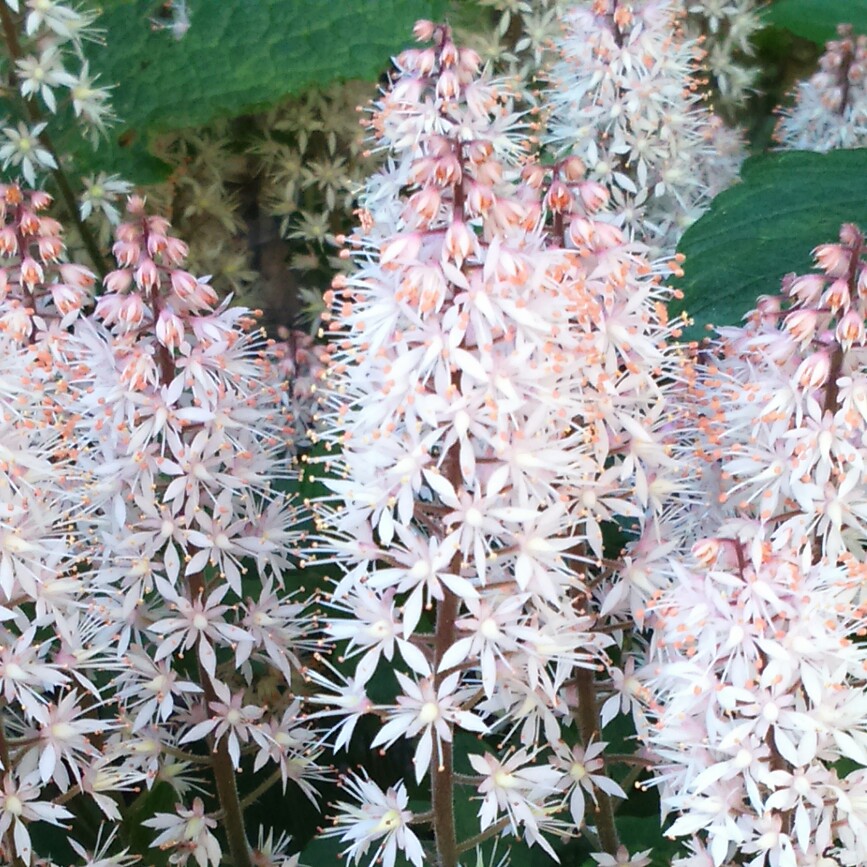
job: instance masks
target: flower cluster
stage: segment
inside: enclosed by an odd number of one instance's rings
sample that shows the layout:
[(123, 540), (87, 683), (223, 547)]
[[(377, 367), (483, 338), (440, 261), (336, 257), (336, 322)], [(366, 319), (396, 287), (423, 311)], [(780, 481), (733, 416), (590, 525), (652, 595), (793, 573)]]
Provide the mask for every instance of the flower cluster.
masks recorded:
[[(389, 162), (364, 191), (361, 228), (349, 239), (357, 271), (335, 280), (327, 323), (334, 340), (327, 374), (321, 479), (334, 494), (319, 506), (318, 555), (340, 565), (326, 629), (354, 674), (318, 675), (335, 744), (346, 745), (360, 716), (376, 713), (384, 722), (371, 746), (413, 742), (414, 780), (430, 783), (437, 850), (446, 865), (459, 857), (453, 815), (456, 785), (476, 789), (481, 833), (508, 831), (553, 852), (544, 832), (576, 832), (604, 799), (625, 794), (604, 769), (593, 670), (607, 665), (608, 634), (594, 629), (600, 604), (610, 616), (630, 609), (630, 590), (616, 594), (601, 565), (605, 552), (603, 526), (621, 517), (650, 532), (672, 469), (661, 434), (667, 420), (661, 374), (674, 368), (663, 346), (667, 334), (661, 288), (640, 247), (627, 244), (620, 230), (592, 216), (607, 195), (573, 157), (548, 170), (527, 158), (507, 92), (480, 72), (478, 55), (453, 43), (449, 28), (419, 21), (417, 36), (434, 44), (400, 54), (396, 79), (376, 107), (369, 125)], [(421, 857), (401, 786), (386, 793), (359, 779), (351, 786), (363, 806), (343, 805), (332, 830), (357, 862), (372, 844), (390, 866), (399, 848), (412, 862)], [(471, 776), (454, 777), (453, 743), (461, 732), (482, 735), (482, 751), (470, 751)], [(385, 660), (393, 671), (394, 700), (375, 703), (367, 687)], [(618, 847), (612, 823), (602, 835), (613, 857)], [(622, 698), (610, 684), (613, 717)]]
[(819, 69), (812, 77), (798, 85), (794, 93), (794, 106), (783, 109), (774, 135), (783, 148), (824, 152), (834, 149), (863, 147), (867, 142), (867, 36), (853, 34), (851, 25), (841, 25), (838, 29), (839, 38), (828, 42), (824, 53), (819, 60)]
[[(23, 11), (18, 0), (5, 0), (5, 5), (0, 11), (7, 39), (10, 33), (20, 33), (13, 44), (7, 46), (14, 60), (14, 70), (21, 96), (31, 103), (39, 103), (52, 115), (56, 113), (64, 100), (68, 100), (85, 133), (97, 139), (114, 117), (109, 102), (109, 89), (97, 84), (97, 77), (91, 73), (82, 48), (84, 42), (98, 37), (93, 25), (96, 14), (55, 0), (27, 0)], [(0, 154), (5, 166), (19, 166), (27, 182), (34, 185), (36, 172), (57, 167), (55, 156), (37, 144), (39, 135), (47, 124), (43, 121), (31, 126), (20, 122), (17, 128), (4, 128), (6, 142), (0, 149)], [(40, 114), (40, 109), (34, 107), (31, 117)], [(14, 17), (20, 14), (22, 18), (20, 26)]]
[(561, 58), (552, 68), (543, 101), (550, 118), (542, 141), (557, 155), (576, 154), (586, 162), (591, 178), (605, 185), (611, 196), (612, 219), (630, 235), (648, 244), (654, 253), (671, 255), (683, 229), (703, 212), (713, 196), (734, 180), (742, 154), (737, 137), (705, 108), (695, 75), (701, 54), (696, 42), (684, 37), (677, 22), (678, 8), (671, 0), (645, 0), (631, 5), (614, 0), (595, 0), (591, 7), (572, 7), (565, 20), (565, 32), (558, 42)]
[(740, 107), (755, 84), (758, 70), (754, 65), (752, 38), (763, 26), (758, 0), (681, 0), (688, 14), (684, 22), (687, 35), (692, 39), (701, 40), (706, 53), (702, 64), (710, 76), (711, 91), (716, 104), (730, 112)]
[[(867, 652), (858, 637), (865, 627), (864, 566), (867, 508), (862, 481), (867, 427), (867, 267), (864, 237), (855, 226), (845, 225), (838, 243), (818, 246), (814, 253), (820, 273), (786, 276), (781, 295), (763, 297), (745, 328), (724, 328), (712, 362), (697, 366), (691, 389), (696, 452), (703, 467), (704, 496), (717, 500), (714, 508), (692, 516), (694, 545), (688, 559), (674, 558), (668, 566), (672, 587), (652, 603), (655, 634), (647, 673), (655, 704), (647, 740), (661, 759), (658, 775), (665, 810), (681, 814), (669, 831), (674, 835), (700, 834), (693, 848), (716, 866), (740, 853), (745, 863), (781, 865), (860, 864), (865, 860), (863, 791), (867, 764), (864, 675)], [(700, 745), (685, 755), (683, 743)]]

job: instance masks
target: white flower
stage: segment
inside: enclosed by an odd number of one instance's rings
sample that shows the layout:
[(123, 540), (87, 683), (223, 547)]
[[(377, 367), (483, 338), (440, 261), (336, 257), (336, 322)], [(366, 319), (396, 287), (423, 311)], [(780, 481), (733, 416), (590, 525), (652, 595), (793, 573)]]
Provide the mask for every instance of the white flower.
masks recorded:
[(19, 166), (27, 182), (32, 185), (36, 185), (36, 172), (38, 168), (56, 169), (57, 164), (53, 156), (39, 141), (39, 136), (47, 126), (45, 122), (36, 124), (29, 130), (25, 124), (19, 122), (17, 129), (10, 127), (4, 127), (3, 131), (8, 141), (0, 147), (0, 157), (3, 161), (4, 168), (11, 166)]
[(342, 842), (351, 844), (340, 854), (347, 856), (350, 863), (358, 863), (367, 853), (372, 844), (377, 844), (370, 862), (382, 863), (383, 867), (394, 867), (399, 850), (415, 867), (421, 867), (424, 857), (421, 843), (410, 827), (414, 814), (407, 809), (408, 797), (403, 783), (383, 791), (369, 779), (353, 775), (343, 779), (342, 787), (360, 803), (337, 802), (336, 806), (340, 812), (333, 818), (334, 826), (325, 831), (323, 836), (339, 837)]

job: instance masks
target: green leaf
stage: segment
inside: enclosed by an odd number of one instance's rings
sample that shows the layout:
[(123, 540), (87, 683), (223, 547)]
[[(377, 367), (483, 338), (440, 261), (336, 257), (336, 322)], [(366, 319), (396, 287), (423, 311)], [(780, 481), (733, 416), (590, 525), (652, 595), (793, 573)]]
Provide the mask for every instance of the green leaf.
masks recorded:
[(190, 27), (180, 40), (152, 23), (162, 5), (151, 0), (119, 0), (108, 7), (97, 23), (107, 34), (107, 46), (92, 51), (91, 63), (103, 82), (117, 84), (112, 104), (126, 127), (141, 135), (144, 130), (184, 128), (266, 107), (309, 87), (349, 78), (374, 80), (387, 68), (390, 57), (412, 41), (411, 27), (418, 17), (435, 17), (443, 12), (444, 0), (315, 0), (187, 0)]
[(782, 0), (778, 0), (766, 7), (765, 18), (766, 24), (787, 29), (796, 35), (810, 40), (822, 46), (829, 40), (835, 38), (837, 25), (843, 23), (851, 24), (856, 33), (867, 33), (867, 3), (861, 0)]
[(684, 308), (695, 323), (683, 332), (686, 338), (694, 339), (706, 335), (706, 325), (734, 325), (754, 306), (757, 295), (777, 293), (782, 277), (789, 272), (805, 273), (812, 267), (811, 252), (819, 244), (836, 241), (841, 223), (854, 222), (867, 229), (867, 149), (833, 151), (824, 155), (805, 152), (789, 152), (754, 157), (743, 164), (741, 182), (718, 196), (707, 213), (685, 232), (678, 249), (686, 256), (684, 275), (676, 284), (684, 293), (683, 303), (672, 307), (675, 314)]

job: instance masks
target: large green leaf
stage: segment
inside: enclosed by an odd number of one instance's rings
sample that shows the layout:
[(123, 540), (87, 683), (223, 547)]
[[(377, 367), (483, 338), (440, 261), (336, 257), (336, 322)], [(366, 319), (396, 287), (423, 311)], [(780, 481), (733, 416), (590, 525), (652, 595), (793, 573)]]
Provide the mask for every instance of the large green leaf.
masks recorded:
[(837, 25), (843, 23), (850, 23), (857, 33), (867, 33), (867, 2), (863, 0), (777, 0), (765, 9), (765, 19), (768, 24), (787, 29), (797, 35), (821, 45), (835, 37)]
[(744, 163), (741, 182), (718, 196), (709, 211), (684, 234), (678, 249), (685, 255), (684, 276), (677, 284), (686, 294), (679, 309), (685, 309), (695, 323), (684, 335), (691, 338), (703, 336), (706, 324), (721, 325), (736, 324), (754, 305), (757, 295), (778, 292), (781, 278), (789, 272), (803, 272), (811, 267), (811, 250), (819, 244), (836, 241), (841, 223), (854, 221), (867, 229), (867, 149), (835, 151), (824, 155), (805, 152), (787, 152), (755, 157)]
[(127, 128), (140, 134), (145, 130), (198, 126), (220, 116), (236, 116), (250, 110), (265, 107), (315, 84), (350, 78), (375, 80), (387, 66), (390, 56), (412, 41), (411, 28), (418, 17), (436, 17), (442, 13), (446, 0), (223, 0), (187, 0), (190, 28), (177, 40), (170, 30), (157, 28), (152, 21), (163, 5), (153, 0), (113, 0), (97, 22), (107, 35), (107, 46), (91, 51), (93, 68), (100, 73), (104, 82), (118, 83), (113, 95), (114, 106)]

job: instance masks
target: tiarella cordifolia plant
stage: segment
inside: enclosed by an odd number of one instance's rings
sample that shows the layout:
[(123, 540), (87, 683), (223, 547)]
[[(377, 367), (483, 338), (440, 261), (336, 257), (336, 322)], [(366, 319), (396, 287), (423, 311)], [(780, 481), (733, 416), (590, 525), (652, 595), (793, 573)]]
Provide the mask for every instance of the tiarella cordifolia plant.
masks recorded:
[(572, 7), (565, 20), (565, 32), (558, 42), (561, 59), (554, 65), (542, 100), (548, 120), (542, 135), (543, 144), (559, 157), (572, 153), (585, 161), (591, 178), (605, 185), (611, 196), (611, 219), (631, 236), (648, 244), (654, 254), (672, 254), (682, 231), (706, 209), (712, 197), (734, 180), (742, 154), (738, 138), (703, 106), (701, 91), (695, 78), (700, 51), (696, 42), (684, 37), (677, 19), (678, 7), (668, 0), (644, 0), (638, 3), (624, 3), (617, 0), (594, 0), (591, 7)]
[(691, 556), (671, 561), (671, 588), (653, 604), (654, 640), (648, 675), (655, 703), (648, 741), (661, 760), (657, 775), (664, 810), (678, 816), (669, 833), (695, 836), (688, 864), (853, 865), (865, 863), (867, 752), (864, 627), (864, 566), (867, 508), (862, 484), (867, 423), (867, 272), (864, 237), (854, 225), (843, 226), (839, 243), (821, 245), (814, 252), (819, 273), (786, 277), (781, 295), (763, 297), (745, 328), (721, 328), (722, 343), (707, 350), (709, 361), (698, 367), (692, 387), (695, 448), (705, 466), (703, 490), (718, 506), (697, 519)]
[[(367, 776), (351, 775), (344, 785), (359, 803), (343, 803), (328, 834), (340, 837), (352, 862), (369, 855), (394, 865), (398, 853), (418, 865), (426, 848), (414, 826), (431, 824), (438, 862), (452, 867), (490, 836), (508, 832), (553, 853), (545, 833), (577, 833), (588, 816), (590, 843), (614, 859), (619, 851), (609, 796), (626, 796), (606, 771), (596, 691), (606, 690), (606, 720), (632, 701), (603, 652), (623, 623), (596, 631), (596, 616), (617, 616), (650, 593), (645, 585), (615, 590), (605, 560), (602, 526), (621, 517), (648, 531), (668, 491), (670, 463), (660, 432), (667, 420), (661, 376), (674, 367), (665, 350), (664, 293), (638, 248), (629, 248), (618, 229), (589, 215), (606, 199), (600, 184), (583, 179), (583, 163), (574, 157), (554, 166), (555, 178), (532, 161), (521, 167), (520, 129), (499, 86), (478, 73), (478, 55), (455, 46), (448, 28), (422, 21), (415, 32), (432, 46), (405, 52), (396, 60), (399, 72), (370, 122), (380, 146), (388, 148), (390, 166), (367, 184), (361, 228), (350, 240), (358, 270), (334, 283), (330, 329), (335, 341), (328, 375), (325, 482), (335, 495), (321, 506), (318, 554), (341, 565), (326, 629), (353, 669), (315, 674), (335, 748), (346, 747), (361, 716), (376, 713), (384, 722), (372, 746), (412, 741), (415, 783), (430, 786), (431, 810), (410, 811), (405, 782), (384, 790)], [(454, 804), (463, 788), (479, 800), (480, 833), (463, 841), (455, 837)], [(394, 672), (395, 700), (376, 704), (368, 693), (371, 679), (386, 663)], [(455, 742), (468, 734), (483, 737), (469, 752), (465, 769), (456, 764)], [(543, 231), (543, 208), (552, 212), (552, 233)], [(596, 684), (596, 667), (610, 676)]]
[(79, 325), (70, 353), (78, 412), (75, 427), (79, 466), (96, 480), (87, 489), (90, 579), (105, 598), (95, 605), (102, 623), (93, 640), (111, 643), (120, 671), (107, 686), (116, 703), (117, 721), (104, 739), (103, 754), (119, 763), (119, 780), (167, 781), (176, 789), (176, 813), (159, 814), (143, 823), (159, 832), (151, 844), (171, 852), (171, 862), (217, 865), (223, 856), (217, 817), (193, 791), (215, 787), (233, 865), (254, 863), (234, 776), (243, 768), (277, 767), (253, 793), (289, 784), (315, 799), (315, 736), (300, 722), (300, 702), (288, 685), (301, 667), (311, 625), (301, 602), (284, 589), (283, 572), (289, 567), (299, 518), (277, 483), (289, 476), (285, 441), (288, 429), (268, 352), (247, 309), (219, 305), (212, 287), (183, 268), (187, 245), (170, 234), (167, 220), (146, 214), (141, 198), (129, 201), (129, 221), (119, 225), (114, 251), (119, 267), (108, 275), (93, 320)]
[(839, 39), (828, 42), (824, 53), (819, 61), (819, 69), (810, 79), (798, 85), (793, 95), (795, 105), (783, 109), (774, 135), (783, 148), (810, 150), (824, 152), (837, 148), (857, 148), (867, 145), (867, 36), (854, 34), (850, 25), (841, 25), (838, 29)]

